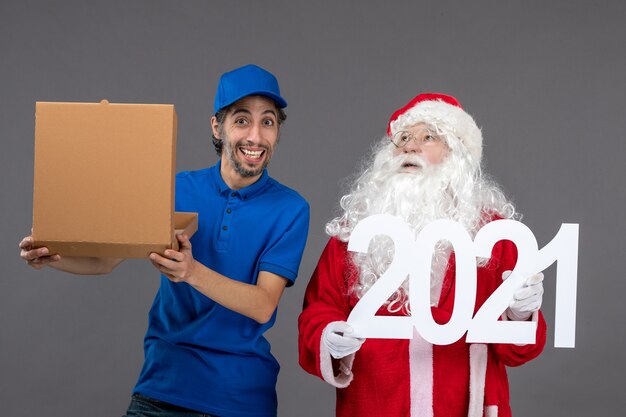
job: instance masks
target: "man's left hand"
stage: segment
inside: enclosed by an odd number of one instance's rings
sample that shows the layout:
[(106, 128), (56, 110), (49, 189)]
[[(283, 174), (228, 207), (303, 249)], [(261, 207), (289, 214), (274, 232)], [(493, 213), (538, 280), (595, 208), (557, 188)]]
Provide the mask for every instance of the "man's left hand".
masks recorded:
[(150, 259), (153, 265), (164, 275), (173, 282), (188, 282), (193, 278), (196, 262), (192, 254), (192, 246), (187, 235), (178, 234), (177, 237), (179, 244), (179, 251), (168, 249), (164, 252), (164, 256), (154, 253), (150, 254)]
[[(506, 311), (507, 316), (510, 320), (519, 321), (524, 321), (529, 319), (532, 313), (540, 309), (542, 302), (542, 296), (544, 291), (542, 282), (544, 278), (544, 274), (540, 272), (527, 277), (522, 287), (516, 290), (513, 297)], [(503, 281), (510, 276), (511, 271), (505, 271), (502, 276)]]

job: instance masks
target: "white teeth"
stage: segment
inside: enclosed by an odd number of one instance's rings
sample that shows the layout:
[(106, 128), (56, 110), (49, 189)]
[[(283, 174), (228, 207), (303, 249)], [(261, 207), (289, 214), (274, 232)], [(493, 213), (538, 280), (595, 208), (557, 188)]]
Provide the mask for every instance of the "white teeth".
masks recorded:
[(247, 156), (253, 158), (259, 158), (263, 152), (262, 150), (257, 151), (253, 151), (241, 148), (242, 152)]

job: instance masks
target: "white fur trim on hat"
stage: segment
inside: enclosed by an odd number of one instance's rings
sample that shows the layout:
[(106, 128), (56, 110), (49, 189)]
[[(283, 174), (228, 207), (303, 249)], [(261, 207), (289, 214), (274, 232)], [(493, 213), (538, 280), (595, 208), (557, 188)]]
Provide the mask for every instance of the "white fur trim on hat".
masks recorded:
[(451, 141), (457, 139), (464, 145), (471, 156), (478, 162), (481, 160), (482, 152), (482, 133), (471, 116), (459, 107), (452, 105), (440, 100), (421, 101), (401, 115), (395, 120), (389, 123), (392, 135), (402, 130), (419, 123), (425, 123), (434, 127), (444, 133), (446, 140)]

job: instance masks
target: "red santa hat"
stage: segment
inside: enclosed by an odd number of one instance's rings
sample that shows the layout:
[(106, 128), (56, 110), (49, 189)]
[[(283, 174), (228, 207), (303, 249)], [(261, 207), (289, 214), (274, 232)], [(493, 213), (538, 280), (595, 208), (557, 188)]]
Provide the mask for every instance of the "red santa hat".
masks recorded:
[(418, 123), (425, 123), (443, 131), (448, 142), (457, 140), (465, 146), (469, 154), (477, 161), (481, 161), (482, 151), (482, 133), (471, 116), (465, 112), (457, 99), (449, 95), (437, 93), (421, 93), (404, 106), (393, 113), (388, 123), (387, 134), (391, 136), (396, 133)]

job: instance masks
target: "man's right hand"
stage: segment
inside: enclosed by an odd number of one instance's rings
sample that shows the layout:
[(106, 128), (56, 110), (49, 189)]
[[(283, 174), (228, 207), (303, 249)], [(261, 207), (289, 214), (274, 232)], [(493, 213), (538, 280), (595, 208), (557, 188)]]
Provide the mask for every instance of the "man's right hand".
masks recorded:
[(33, 240), (31, 235), (23, 238), (19, 245), (20, 250), (20, 257), (26, 261), (28, 265), (36, 269), (40, 269), (50, 263), (59, 261), (62, 258), (57, 254), (50, 255), (48, 248), (44, 247), (33, 249)]
[(336, 321), (328, 324), (323, 330), (322, 341), (328, 349), (332, 357), (336, 359), (340, 359), (358, 351), (365, 340), (365, 339), (352, 336), (353, 329), (344, 321)]
[(78, 257), (64, 256), (63, 258), (58, 254), (50, 254), (48, 248), (44, 247), (33, 249), (33, 236), (27, 236), (19, 243), (20, 253), (20, 257), (26, 261), (28, 265), (36, 269), (40, 269), (47, 265), (55, 269), (62, 271), (80, 275), (102, 275), (110, 273), (124, 259), (118, 258), (90, 257)]

